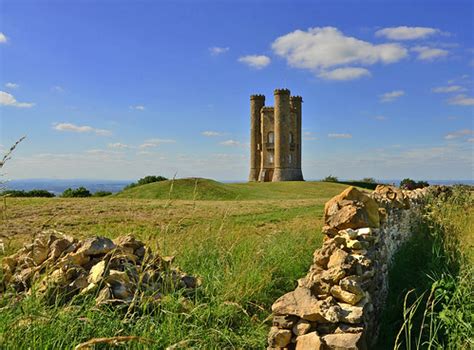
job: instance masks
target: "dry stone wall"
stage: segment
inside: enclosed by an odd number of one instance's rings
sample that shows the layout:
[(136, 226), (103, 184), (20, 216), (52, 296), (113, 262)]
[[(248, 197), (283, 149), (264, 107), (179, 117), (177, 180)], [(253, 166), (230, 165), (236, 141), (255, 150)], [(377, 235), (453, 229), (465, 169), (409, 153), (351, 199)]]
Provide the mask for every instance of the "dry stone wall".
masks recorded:
[(4, 292), (13, 297), (17, 293), (30, 294), (34, 292), (47, 300), (55, 303), (61, 300), (68, 300), (77, 295), (92, 296), (98, 305), (154, 307), (158, 306), (163, 295), (177, 289), (192, 290), (200, 284), (200, 279), (183, 272), (172, 264), (173, 257), (164, 257), (154, 252), (142, 242), (129, 235), (118, 237), (113, 241), (105, 237), (93, 237), (81, 241), (51, 229), (44, 232), (14, 254), (2, 259), (3, 281), (0, 285), (0, 297)]
[(429, 189), (419, 189), (411, 191), (403, 191), (392, 186), (378, 186), (374, 192), (367, 194), (351, 186), (325, 204), (323, 232), (326, 236), (322, 247), (314, 252), (314, 259), (309, 271), (305, 277), (299, 280), (297, 288), (276, 300), (272, 307), (273, 323), (268, 336), (268, 349), (294, 349), (298, 350), (315, 349), (366, 349), (372, 346), (377, 337), (379, 318), (383, 309), (388, 290), (388, 271), (396, 251), (411, 235), (420, 217), (420, 208)]

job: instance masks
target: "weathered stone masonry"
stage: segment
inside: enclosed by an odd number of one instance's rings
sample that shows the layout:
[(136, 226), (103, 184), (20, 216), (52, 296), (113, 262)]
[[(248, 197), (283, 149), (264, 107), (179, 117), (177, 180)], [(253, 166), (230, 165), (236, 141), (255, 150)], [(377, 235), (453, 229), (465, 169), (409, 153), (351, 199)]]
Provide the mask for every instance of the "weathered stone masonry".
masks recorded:
[(265, 106), (265, 95), (251, 95), (250, 102), (251, 130), (250, 135), (250, 170), (249, 181), (302, 181), (303, 177), (301, 168), (302, 124), (302, 98), (298, 96), (290, 96), (289, 89), (275, 89), (274, 94), (274, 107)]
[(323, 231), (326, 237), (322, 247), (314, 252), (314, 259), (309, 271), (305, 277), (299, 280), (297, 288), (279, 298), (272, 306), (273, 323), (268, 336), (268, 349), (294, 349), (298, 350), (315, 349), (370, 349), (377, 338), (379, 319), (384, 306), (388, 290), (388, 271), (396, 251), (410, 236), (420, 217), (420, 208), (428, 189), (420, 189), (412, 191), (403, 191), (391, 186), (378, 186), (372, 194), (366, 194), (351, 186), (325, 204), (325, 224)]

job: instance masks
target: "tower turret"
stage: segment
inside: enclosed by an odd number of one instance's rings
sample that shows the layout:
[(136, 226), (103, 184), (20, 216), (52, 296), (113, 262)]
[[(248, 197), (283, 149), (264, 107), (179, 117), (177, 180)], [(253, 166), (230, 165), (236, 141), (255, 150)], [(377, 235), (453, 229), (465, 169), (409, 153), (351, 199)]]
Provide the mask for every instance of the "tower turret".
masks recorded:
[(251, 121), (250, 142), (250, 168), (249, 181), (257, 181), (260, 171), (261, 158), (260, 157), (261, 140), (262, 140), (260, 124), (260, 113), (261, 109), (265, 106), (265, 95), (250, 95), (250, 117)]
[(301, 162), (302, 156), (302, 104), (303, 100), (301, 96), (290, 96), (290, 103), (295, 115), (295, 122), (294, 120), (295, 128), (295, 132), (294, 141), (295, 145), (294, 145), (296, 157), (294, 167), (294, 175), (295, 179), (299, 180), (303, 180), (302, 169), (302, 160)]
[(274, 115), (275, 131), (274, 172), (272, 181), (284, 181), (288, 179), (288, 166), (289, 144), (290, 109), (290, 91), (287, 89), (276, 89), (274, 92)]

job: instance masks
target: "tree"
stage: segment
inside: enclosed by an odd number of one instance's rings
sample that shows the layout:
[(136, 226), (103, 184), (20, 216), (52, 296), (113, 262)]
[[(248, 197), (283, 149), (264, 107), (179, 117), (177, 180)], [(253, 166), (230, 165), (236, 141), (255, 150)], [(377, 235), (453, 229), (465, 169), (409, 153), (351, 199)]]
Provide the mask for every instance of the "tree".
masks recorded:
[(329, 175), (322, 179), (323, 182), (338, 182), (338, 178), (335, 176)]
[(374, 178), (370, 177), (365, 177), (367, 178), (363, 178), (361, 181), (361, 182), (370, 183), (376, 183), (376, 180)]
[(409, 178), (404, 178), (400, 183), (400, 188), (407, 190), (414, 190), (414, 189), (427, 187), (429, 186), (428, 182), (424, 181), (421, 181), (417, 182)]
[(138, 186), (156, 182), (164, 181), (169, 180), (165, 177), (161, 176), (157, 176), (149, 175), (151, 176), (146, 176), (140, 179), (135, 183), (132, 183), (128, 185), (124, 188), (125, 190), (128, 189)]
[(80, 187), (76, 189), (69, 188), (64, 191), (61, 196), (62, 197), (66, 198), (79, 197), (83, 197), (81, 198), (87, 197), (91, 197), (92, 194), (86, 188), (81, 186), (82, 187)]

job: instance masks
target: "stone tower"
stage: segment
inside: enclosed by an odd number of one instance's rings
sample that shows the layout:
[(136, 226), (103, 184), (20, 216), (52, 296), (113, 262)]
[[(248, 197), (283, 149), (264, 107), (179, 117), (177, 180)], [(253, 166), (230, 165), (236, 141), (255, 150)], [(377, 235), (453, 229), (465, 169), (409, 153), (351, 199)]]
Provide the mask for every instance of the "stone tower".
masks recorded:
[(302, 98), (298, 96), (290, 96), (289, 89), (275, 89), (274, 94), (274, 107), (265, 107), (265, 95), (252, 95), (250, 99), (251, 125), (250, 148), (250, 170), (249, 181), (271, 182), (282, 181), (303, 181), (301, 166), (301, 157), (302, 135), (301, 131), (302, 109)]

